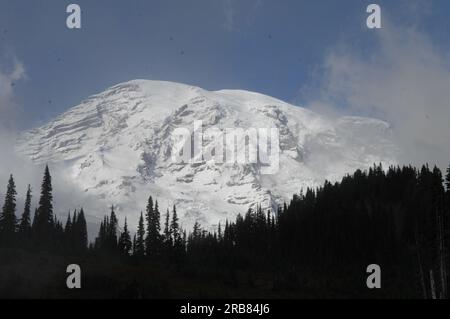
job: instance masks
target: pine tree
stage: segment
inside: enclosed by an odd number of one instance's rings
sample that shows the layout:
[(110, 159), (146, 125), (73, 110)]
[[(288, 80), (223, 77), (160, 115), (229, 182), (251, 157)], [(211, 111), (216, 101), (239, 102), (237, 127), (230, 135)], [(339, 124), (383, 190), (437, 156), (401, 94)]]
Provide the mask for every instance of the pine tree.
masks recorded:
[[(113, 205), (109, 216), (104, 216), (103, 220), (100, 225), (98, 235), (95, 240), (95, 249), (107, 255), (113, 255), (118, 253), (118, 240), (117, 236), (118, 232), (118, 222)], [(77, 219), (77, 222), (73, 221), (72, 226), (73, 228), (75, 224), (79, 225), (77, 227), (82, 229), (82, 231), (78, 230), (78, 237), (84, 244), (86, 237), (86, 244), (87, 242), (87, 232), (84, 231), (86, 224), (84, 210), (82, 215), (80, 211), (80, 215)]]
[(48, 166), (46, 166), (43, 180), (41, 186), (41, 194), (39, 202), (39, 206), (37, 210), (37, 215), (35, 215), (33, 234), (34, 234), (36, 243), (39, 246), (47, 247), (52, 245), (52, 236), (54, 228), (53, 207), (52, 185), (52, 181)]
[(201, 230), (202, 232), (200, 225), (198, 221), (195, 221), (193, 228), (192, 237), (195, 241), (200, 239), (201, 235)]
[[(105, 226), (106, 228), (105, 222), (105, 218), (100, 224), (98, 235), (95, 240), (95, 244), (94, 246), (96, 251), (103, 251), (105, 248), (106, 233)], [(70, 217), (69, 218), (70, 220)]]
[(164, 240), (165, 244), (171, 246), (172, 244), (172, 237), (170, 223), (170, 216), (169, 209), (167, 209), (165, 217), (164, 232)]
[(24, 211), (20, 222), (18, 231), (22, 239), (23, 240), (27, 240), (31, 234), (31, 202), (32, 194), (31, 187), (29, 184), (27, 190), (25, 203), (24, 207)]
[(128, 232), (127, 220), (125, 217), (125, 221), (123, 231), (120, 236), (118, 246), (120, 252), (126, 256), (129, 256), (130, 252), (132, 248), (132, 244), (129, 231)]
[(154, 229), (156, 236), (155, 235), (157, 249), (158, 248), (160, 248), (162, 240), (161, 237), (161, 224), (160, 226), (161, 215), (159, 209), (159, 205), (157, 200), (155, 201), (154, 214)]
[(64, 230), (63, 226), (61, 222), (55, 218), (54, 223), (54, 228), (52, 238), (53, 239), (52, 248), (57, 252), (62, 253), (66, 253), (67, 251), (65, 245), (65, 240), (64, 242), (65, 237)]
[[(65, 226), (64, 231), (64, 238), (65, 246), (66, 250), (72, 252), (73, 250), (73, 239), (72, 224), (72, 220), (70, 211), (69, 211)], [(75, 213), (76, 215), (76, 210)]]
[(78, 253), (82, 254), (86, 252), (88, 245), (87, 225), (83, 208), (82, 207), (77, 217), (76, 223), (74, 229), (76, 230), (75, 239), (75, 243), (77, 247), (77, 253)]
[(141, 211), (141, 213), (138, 226), (136, 242), (136, 256), (143, 257), (145, 254), (145, 230), (143, 214)]
[(220, 222), (219, 221), (218, 228), (218, 240), (220, 243), (223, 239), (222, 227)]
[(151, 256), (155, 257), (160, 253), (161, 249), (161, 237), (160, 230), (161, 232), (160, 225), (160, 214), (157, 200), (153, 208), (153, 200), (150, 195), (148, 202), (146, 210), (147, 231), (146, 234), (146, 252), (147, 256)]
[(17, 196), (16, 188), (13, 176), (11, 174), (10, 176), (5, 197), (4, 205), (0, 214), (0, 232), (2, 239), (8, 242), (11, 241), (16, 229), (17, 222), (15, 213), (16, 211), (16, 194)]
[(181, 266), (183, 255), (185, 251), (186, 242), (185, 237), (180, 228), (177, 213), (175, 205), (173, 208), (172, 219), (170, 227), (173, 240), (173, 253), (172, 255), (174, 259), (175, 264), (179, 266)]
[(181, 240), (181, 236), (179, 226), (176, 208), (177, 207), (173, 206), (172, 220), (170, 226), (170, 231), (172, 235), (174, 245), (178, 244)]
[(72, 225), (71, 214), (69, 210), (68, 217), (66, 223), (65, 228), (64, 230), (66, 234), (67, 234), (71, 233), (72, 229)]
[(154, 235), (153, 231), (154, 225), (154, 212), (153, 201), (152, 196), (149, 196), (148, 202), (147, 202), (145, 218), (146, 222), (146, 235), (145, 239), (146, 255), (148, 256), (153, 255), (153, 250), (154, 252), (152, 240), (153, 242), (154, 240)]
[(108, 225), (107, 230), (107, 234), (108, 248), (109, 252), (113, 252), (116, 251), (118, 239), (117, 238), (118, 226), (118, 222), (114, 209), (112, 205)]

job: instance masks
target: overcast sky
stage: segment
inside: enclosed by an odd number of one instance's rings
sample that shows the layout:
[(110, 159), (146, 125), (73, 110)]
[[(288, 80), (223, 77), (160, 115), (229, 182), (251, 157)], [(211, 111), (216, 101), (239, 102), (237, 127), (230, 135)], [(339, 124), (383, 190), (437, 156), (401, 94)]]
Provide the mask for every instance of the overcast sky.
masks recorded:
[[(120, 82), (138, 78), (183, 82), (212, 90), (230, 88), (253, 90), (329, 114), (352, 114), (377, 117), (392, 123), (403, 149), (405, 162), (438, 164), (445, 167), (450, 160), (450, 69), (449, 64), (450, 4), (449, 0), (400, 0), (378, 1), (348, 0), (291, 0), (159, 0), (85, 0), (0, 0), (0, 127), (20, 130), (40, 125), (91, 95)], [(366, 26), (366, 6), (374, 1), (382, 7), (383, 29), (370, 31)], [(66, 26), (66, 5), (76, 3), (82, 7), (82, 30), (69, 30)]]

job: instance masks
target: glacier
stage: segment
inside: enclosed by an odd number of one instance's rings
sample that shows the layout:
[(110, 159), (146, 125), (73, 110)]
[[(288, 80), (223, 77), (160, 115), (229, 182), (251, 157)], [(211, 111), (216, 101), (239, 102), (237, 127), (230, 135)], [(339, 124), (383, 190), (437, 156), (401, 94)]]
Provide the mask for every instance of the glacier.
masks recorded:
[[(108, 212), (107, 207), (114, 204), (120, 217), (128, 217), (134, 224), (145, 205), (149, 195), (157, 198), (162, 212), (175, 205), (183, 226), (188, 229), (195, 221), (211, 227), (259, 205), (273, 211), (302, 189), (319, 186), (326, 180), (335, 181), (348, 173), (380, 163), (386, 167), (397, 163), (398, 149), (394, 142), (392, 129), (388, 123), (376, 119), (352, 116), (329, 118), (302, 107), (293, 105), (263, 94), (240, 90), (208, 91), (198, 87), (165, 81), (135, 80), (119, 84), (88, 98), (47, 124), (23, 133), (16, 144), (17, 153), (38, 165), (46, 164), (63, 166), (64, 179), (82, 194), (94, 197), (106, 208), (100, 211), (85, 209), (97, 218)], [(279, 172), (269, 175), (261, 174), (257, 164), (175, 163), (170, 160), (173, 143), (172, 134), (176, 128), (192, 128), (195, 121), (201, 121), (204, 128), (277, 128), (279, 132)]]

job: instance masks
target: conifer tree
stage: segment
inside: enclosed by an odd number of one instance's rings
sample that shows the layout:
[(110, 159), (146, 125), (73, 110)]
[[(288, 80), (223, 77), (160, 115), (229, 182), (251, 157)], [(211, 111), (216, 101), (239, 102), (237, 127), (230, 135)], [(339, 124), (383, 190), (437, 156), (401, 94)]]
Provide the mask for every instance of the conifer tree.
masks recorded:
[(169, 209), (167, 209), (165, 217), (164, 232), (164, 240), (165, 244), (171, 246), (172, 244), (172, 239), (170, 223), (170, 216)]
[(16, 194), (17, 196), (16, 188), (13, 176), (11, 174), (10, 176), (5, 197), (4, 205), (0, 214), (0, 232), (1, 236), (7, 243), (12, 240), (16, 229), (17, 222), (15, 213), (16, 211)]
[(198, 221), (195, 221), (193, 228), (192, 237), (195, 241), (199, 239), (200, 239), (201, 235), (201, 229), (200, 225)]
[(136, 242), (136, 256), (143, 257), (145, 254), (145, 230), (143, 214), (141, 211), (141, 213), (138, 226)]
[[(102, 251), (105, 249), (106, 233), (105, 226), (106, 228), (105, 221), (105, 217), (104, 219), (100, 224), (99, 232), (98, 235), (95, 240), (95, 246), (94, 246), (97, 251)], [(69, 218), (70, 220), (70, 217)]]
[(71, 223), (72, 225), (72, 231), (74, 231), (75, 226), (77, 222), (77, 217), (78, 213), (76, 209), (75, 209), (73, 214)]
[(31, 187), (29, 184), (28, 186), (24, 208), (24, 212), (23, 212), (19, 226), (19, 233), (22, 239), (23, 240), (27, 240), (31, 234), (31, 202), (32, 194)]
[(118, 247), (120, 252), (126, 256), (130, 256), (129, 255), (132, 249), (132, 244), (127, 224), (127, 220), (125, 217), (124, 227), (119, 239)]
[(35, 236), (37, 246), (50, 246), (52, 243), (52, 236), (54, 228), (53, 207), (52, 181), (48, 166), (46, 166), (43, 180), (41, 186), (41, 194), (39, 202), (39, 206), (37, 210), (37, 215), (35, 216), (33, 233)]
[(160, 230), (161, 232), (160, 225), (160, 214), (157, 200), (153, 208), (153, 200), (150, 195), (148, 202), (146, 210), (146, 218), (147, 224), (146, 239), (145, 243), (146, 247), (146, 252), (147, 256), (153, 256), (153, 257), (158, 255), (161, 249), (161, 237)]
[(54, 221), (54, 227), (52, 237), (53, 242), (51, 246), (54, 250), (56, 252), (62, 253), (66, 253), (67, 251), (65, 245), (64, 238), (65, 240), (64, 228), (61, 222), (55, 218)]
[(220, 243), (223, 239), (222, 227), (220, 222), (219, 221), (218, 228), (218, 239)]
[(155, 235), (157, 249), (158, 248), (160, 248), (162, 240), (161, 235), (161, 223), (160, 225), (161, 218), (161, 214), (159, 210), (159, 205), (157, 200), (155, 201), (154, 214), (154, 229), (156, 236)]
[(82, 207), (77, 217), (76, 223), (74, 228), (76, 231), (75, 237), (74, 239), (76, 243), (77, 247), (77, 252), (82, 254), (86, 252), (88, 245), (87, 225), (83, 208)]
[[(68, 215), (64, 229), (64, 235), (65, 247), (67, 250), (71, 252), (73, 249), (73, 240), (72, 223), (71, 212), (69, 211)], [(76, 215), (76, 210), (75, 213)]]
[(71, 214), (69, 210), (67, 221), (66, 219), (65, 229), (64, 230), (66, 234), (69, 234), (71, 232), (72, 228), (72, 225)]
[(170, 231), (172, 235), (173, 240), (173, 244), (175, 245), (179, 244), (181, 240), (181, 236), (179, 226), (176, 208), (174, 204), (173, 208), (172, 219), (170, 226)]
[(177, 264), (177, 266), (181, 266), (183, 255), (185, 251), (186, 241), (185, 235), (180, 228), (177, 213), (175, 205), (173, 208), (172, 218), (170, 227), (173, 240), (173, 245), (172, 256), (174, 259), (175, 264)]
[(153, 200), (152, 196), (149, 196), (147, 203), (145, 216), (146, 224), (146, 234), (145, 241), (146, 253), (148, 257), (152, 254), (152, 250), (155, 251), (152, 248), (155, 235), (153, 231), (154, 225), (154, 211)]
[(118, 222), (114, 209), (112, 205), (108, 225), (107, 230), (107, 234), (108, 248), (109, 252), (113, 252), (116, 250), (117, 246), (118, 238), (117, 240)]

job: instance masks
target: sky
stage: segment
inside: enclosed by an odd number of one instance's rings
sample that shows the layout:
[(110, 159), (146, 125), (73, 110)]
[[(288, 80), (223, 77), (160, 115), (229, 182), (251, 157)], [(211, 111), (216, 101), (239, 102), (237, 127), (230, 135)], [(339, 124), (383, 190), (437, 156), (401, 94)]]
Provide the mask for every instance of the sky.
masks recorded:
[[(308, 101), (304, 94), (306, 88), (309, 93), (330, 51), (344, 44), (363, 54), (379, 48), (378, 38), (381, 31), (366, 28), (366, 8), (370, 1), (352, 0), (341, 1), (329, 0), (312, 1), (226, 0), (195, 0), (185, 1), (163, 0), (132, 0), (128, 1), (108, 0), (85, 1), (39, 0), (0, 0), (0, 70), (2, 74), (19, 73), (11, 77), (16, 101), (21, 107), (20, 121), (14, 117), (14, 124), (20, 128), (28, 128), (42, 124), (88, 97), (120, 82), (138, 78), (183, 82), (212, 90), (237, 88), (261, 92), (297, 104), (305, 105)], [(382, 7), (383, 19), (389, 19), (397, 25), (414, 26), (426, 34), (442, 50), (448, 50), (448, 41), (450, 3), (446, 1), (389, 0), (376, 2)], [(66, 27), (66, 6), (72, 2), (79, 4), (82, 10), (82, 30), (71, 30)]]
[[(116, 84), (133, 79), (165, 80), (196, 85), (208, 90), (229, 89), (242, 89), (260, 92), (313, 110), (329, 116), (356, 115), (380, 118), (391, 124), (401, 152), (400, 163), (418, 165), (429, 163), (445, 169), (450, 161), (450, 4), (447, 0), (345, 0), (126, 0), (0, 0), (0, 149), (0, 187), (5, 184), (10, 171), (39, 182), (41, 172), (31, 171), (13, 152), (15, 136), (22, 131), (44, 124), (88, 97)], [(74, 31), (66, 27), (66, 8), (71, 2), (81, 6), (82, 29)], [(382, 29), (368, 29), (366, 25), (366, 7), (373, 2), (380, 5), (382, 12)], [(71, 200), (69, 189), (67, 195), (60, 200)], [(21, 193), (27, 186), (20, 184)]]

